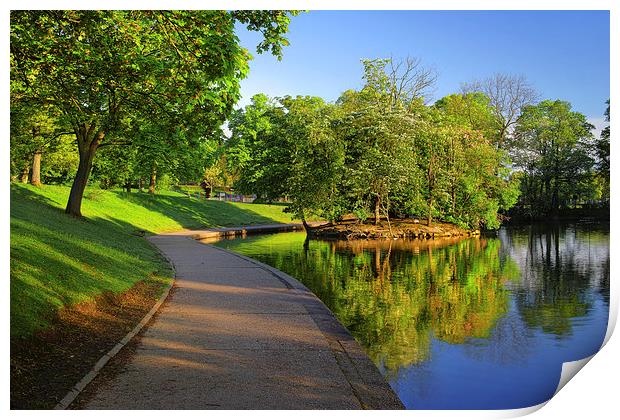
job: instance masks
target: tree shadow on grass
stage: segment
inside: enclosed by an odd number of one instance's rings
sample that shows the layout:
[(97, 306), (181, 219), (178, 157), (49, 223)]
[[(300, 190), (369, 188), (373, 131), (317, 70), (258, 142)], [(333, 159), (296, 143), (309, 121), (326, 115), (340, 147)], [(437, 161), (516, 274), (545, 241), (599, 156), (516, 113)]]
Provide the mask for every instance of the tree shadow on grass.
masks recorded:
[(290, 218), (284, 215), (280, 218), (270, 217), (250, 209), (251, 204), (246, 204), (244, 208), (229, 202), (225, 202), (169, 195), (157, 195), (153, 196), (145, 193), (135, 193), (115, 192), (119, 197), (158, 213), (179, 223), (183, 228), (192, 229), (212, 227), (226, 227), (246, 225), (253, 225), (283, 223), (291, 223)]
[(166, 271), (167, 265), (157, 251), (143, 238), (135, 236), (136, 227), (123, 221), (98, 218), (77, 220), (65, 214), (54, 202), (25, 189), (17, 188), (17, 193), (12, 196), (11, 209), (11, 242), (10, 246), (11, 278), (11, 335), (27, 335), (46, 326), (48, 322), (58, 308), (92, 298), (106, 291), (120, 292), (156, 273)]
[[(180, 225), (185, 228), (192, 228), (275, 223), (280, 221), (226, 202), (194, 200), (181, 196), (114, 193), (119, 198), (143, 207), (141, 215), (137, 217), (122, 211), (108, 215), (103, 207), (98, 217), (73, 218), (65, 214), (58, 200), (51, 199), (28, 188), (11, 184), (11, 335), (29, 333), (45, 327), (50, 316), (60, 307), (92, 298), (105, 291), (120, 292), (167, 266), (157, 251), (141, 236), (163, 230), (161, 226)], [(149, 212), (157, 213), (152, 219), (155, 226), (151, 227)]]
[(32, 202), (53, 207), (58, 208), (60, 204), (43, 195), (35, 193), (28, 188), (28, 186), (24, 185), (21, 186), (13, 183), (10, 184), (10, 189), (11, 205), (18, 204), (21, 202)]

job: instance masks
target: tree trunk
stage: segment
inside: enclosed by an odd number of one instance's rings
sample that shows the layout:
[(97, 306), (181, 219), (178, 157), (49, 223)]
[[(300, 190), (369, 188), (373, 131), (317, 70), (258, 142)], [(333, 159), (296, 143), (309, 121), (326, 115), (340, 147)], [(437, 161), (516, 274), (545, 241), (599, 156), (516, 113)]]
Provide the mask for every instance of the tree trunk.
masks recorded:
[(559, 212), (559, 187), (557, 181), (558, 180), (554, 180), (554, 185), (552, 193), (551, 203), (552, 215), (554, 216), (558, 216)]
[(131, 193), (131, 181), (127, 181), (125, 185), (125, 190), (127, 193)]
[(456, 217), (456, 187), (455, 183), (453, 183), (451, 189), (451, 204), (452, 216), (455, 217)]
[(73, 182), (65, 212), (75, 217), (81, 217), (81, 204), (85, 188), (86, 187), (92, 166), (95, 150), (91, 152), (81, 154), (77, 172)]
[(40, 175), (41, 161), (42, 151), (39, 149), (34, 153), (32, 167), (31, 181), (30, 181), (32, 185), (37, 186), (41, 186)]
[(20, 177), (20, 182), (23, 183), (28, 183), (29, 176), (30, 172), (30, 165), (28, 161), (24, 164)]
[(432, 207), (433, 203), (432, 194), (429, 195), (428, 206), (427, 223), (427, 227), (428, 225), (430, 228), (432, 221)]
[(97, 149), (106, 134), (103, 132), (99, 132), (92, 138), (94, 127), (86, 124), (76, 130), (76, 134), (80, 158), (77, 172), (73, 182), (65, 212), (77, 218), (81, 217), (81, 204), (84, 192), (92, 167), (93, 160)]
[(140, 178), (138, 182), (138, 188), (141, 193), (143, 190), (144, 179), (142, 178)]
[(502, 149), (504, 145), (504, 141), (506, 136), (506, 133), (508, 128), (507, 126), (503, 124), (500, 130), (498, 141), (496, 145), (496, 149)]
[(428, 171), (427, 175), (428, 183), (428, 214), (426, 218), (426, 224), (429, 228), (433, 220), (433, 215), (432, 217), (433, 209), (433, 172), (432, 161), (430, 161), (428, 165)]
[(301, 213), (301, 217), (302, 223), (306, 232), (308, 236), (312, 234), (312, 229), (309, 225), (306, 220), (304, 211), (302, 209)]
[(375, 207), (374, 211), (375, 215), (375, 219), (374, 224), (377, 225), (379, 224), (380, 218), (380, 198), (378, 195), (375, 200)]
[(155, 193), (156, 180), (157, 168), (154, 164), (151, 173), (149, 186), (148, 191), (148, 193), (153, 194)]

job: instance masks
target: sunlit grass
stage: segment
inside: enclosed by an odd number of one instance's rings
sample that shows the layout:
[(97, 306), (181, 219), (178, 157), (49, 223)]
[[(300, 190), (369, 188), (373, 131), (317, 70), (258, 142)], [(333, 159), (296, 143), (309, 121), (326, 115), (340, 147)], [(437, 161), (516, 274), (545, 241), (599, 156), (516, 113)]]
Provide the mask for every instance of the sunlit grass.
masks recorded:
[(83, 219), (77, 220), (64, 214), (64, 209), (70, 188), (62, 186), (44, 186), (40, 188), (11, 184), (11, 250), (10, 254), (11, 300), (11, 336), (27, 336), (47, 326), (55, 311), (63, 306), (89, 300), (105, 291), (122, 292), (141, 280), (162, 282), (162, 276), (170, 281), (170, 272), (168, 265), (141, 235), (189, 228), (231, 226), (283, 222), (291, 222), (291, 217), (278, 206), (231, 203), (194, 199), (172, 192), (151, 196), (145, 193), (129, 193), (87, 189), (82, 207)]

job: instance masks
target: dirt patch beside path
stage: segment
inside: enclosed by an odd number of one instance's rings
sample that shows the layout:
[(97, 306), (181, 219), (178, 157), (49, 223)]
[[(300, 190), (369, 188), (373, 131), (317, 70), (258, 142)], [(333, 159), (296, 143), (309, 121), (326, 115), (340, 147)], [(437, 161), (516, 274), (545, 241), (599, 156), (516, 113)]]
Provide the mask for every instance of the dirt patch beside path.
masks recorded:
[(130, 331), (135, 327), (150, 310), (161, 295), (166, 284), (166, 279), (154, 276), (148, 280), (141, 281), (123, 293), (104, 293), (93, 300), (61, 309), (56, 315), (50, 327), (26, 339), (18, 338), (11, 338), (11, 409), (52, 409), (81, 378), (91, 370), (95, 363)]

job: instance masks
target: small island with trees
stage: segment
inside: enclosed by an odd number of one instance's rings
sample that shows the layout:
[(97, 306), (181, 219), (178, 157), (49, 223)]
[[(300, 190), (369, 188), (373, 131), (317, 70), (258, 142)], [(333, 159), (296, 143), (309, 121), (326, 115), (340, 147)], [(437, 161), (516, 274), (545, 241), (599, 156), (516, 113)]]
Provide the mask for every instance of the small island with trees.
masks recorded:
[[(258, 194), (265, 202), (284, 197), (290, 202), (287, 210), (303, 221), (310, 236), (329, 238), (422, 238), (475, 235), (482, 229), (496, 229), (516, 211), (517, 217), (553, 218), (572, 203), (588, 201), (609, 202), (608, 138), (595, 139), (585, 115), (572, 110), (569, 102), (548, 100), (535, 103), (538, 95), (524, 77), (498, 74), (483, 80), (463, 85), (462, 92), (446, 96), (430, 104), (424, 102), (436, 79), (433, 71), (423, 67), (419, 59), (409, 57), (401, 60), (391, 59), (363, 60), (364, 82), (362, 89), (345, 91), (334, 104), (317, 97), (292, 97), (270, 98), (263, 94), (254, 96), (250, 105), (233, 112), (229, 125), (232, 134), (221, 147), (222, 170), (230, 175), (238, 191)], [(305, 222), (311, 218), (328, 221), (325, 225), (311, 226)]]

